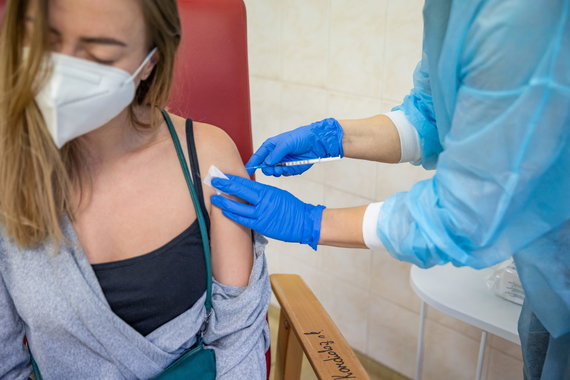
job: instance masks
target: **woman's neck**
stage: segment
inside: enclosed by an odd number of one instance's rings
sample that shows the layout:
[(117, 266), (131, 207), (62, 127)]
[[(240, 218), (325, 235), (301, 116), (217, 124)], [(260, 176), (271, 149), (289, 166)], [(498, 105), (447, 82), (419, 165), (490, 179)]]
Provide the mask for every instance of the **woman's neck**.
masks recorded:
[[(127, 109), (111, 121), (93, 131), (78, 138), (81, 151), (81, 165), (79, 175), (71, 193), (73, 209), (78, 213), (90, 203), (92, 180), (108, 169), (119, 164), (123, 164), (149, 148), (169, 139), (169, 135), (166, 129), (159, 126), (143, 130), (135, 127)], [(134, 112), (138, 121), (146, 124), (150, 123), (152, 115), (149, 107), (142, 107)]]
[[(128, 155), (142, 150), (154, 144), (158, 140), (162, 140), (162, 132), (160, 128), (155, 128), (142, 131), (134, 126), (128, 111), (126, 108), (123, 112), (106, 124), (85, 135), (80, 137), (81, 145), (85, 152), (86, 166), (93, 168), (113, 162)], [(148, 107), (140, 107), (135, 110), (135, 115), (138, 120), (148, 125), (151, 120), (151, 109)]]

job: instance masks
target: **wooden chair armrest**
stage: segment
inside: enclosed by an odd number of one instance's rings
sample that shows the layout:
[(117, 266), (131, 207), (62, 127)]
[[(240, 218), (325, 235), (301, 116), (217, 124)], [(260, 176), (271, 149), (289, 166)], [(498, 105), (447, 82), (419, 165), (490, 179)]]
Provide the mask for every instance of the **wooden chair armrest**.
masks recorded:
[(300, 276), (292, 274), (272, 274), (270, 278), (273, 291), (281, 307), (281, 311), (277, 345), (276, 368), (275, 380), (299, 380), (303, 351), (308, 359), (315, 373), (319, 379), (369, 379), (368, 375), (348, 343), (319, 301)]

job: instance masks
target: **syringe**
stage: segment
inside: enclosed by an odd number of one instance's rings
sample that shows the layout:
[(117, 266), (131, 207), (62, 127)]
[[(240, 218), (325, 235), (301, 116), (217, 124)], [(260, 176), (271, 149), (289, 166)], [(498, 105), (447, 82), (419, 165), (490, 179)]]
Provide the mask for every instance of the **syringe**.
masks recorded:
[(268, 167), (279, 167), (277, 166), (284, 167), (289, 166), (310, 165), (315, 164), (323, 162), (327, 162), (340, 160), (343, 157), (338, 156), (336, 157), (320, 158), (303, 160), (293, 161), (281, 162), (274, 165), (273, 166), (269, 165), (261, 165), (249, 167), (246, 167), (246, 169), (260, 169)]

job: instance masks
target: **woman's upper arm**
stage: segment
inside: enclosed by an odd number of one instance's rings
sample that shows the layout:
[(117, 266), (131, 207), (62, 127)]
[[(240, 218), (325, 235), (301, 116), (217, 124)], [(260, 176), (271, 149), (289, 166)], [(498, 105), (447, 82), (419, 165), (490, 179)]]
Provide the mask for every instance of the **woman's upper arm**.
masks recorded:
[[(203, 184), (204, 197), (211, 221), (211, 250), (213, 274), (217, 281), (225, 285), (238, 286), (247, 286), (253, 262), (252, 238), (251, 231), (247, 228), (232, 221), (224, 216), (219, 208), (210, 206), (210, 197), (215, 193), (212, 187)], [(222, 172), (238, 176), (247, 177), (247, 173), (241, 160), (240, 155), (233, 141), (225, 132), (218, 128), (207, 124), (196, 123), (195, 132), (201, 172), (204, 178), (211, 164), (217, 166)]]

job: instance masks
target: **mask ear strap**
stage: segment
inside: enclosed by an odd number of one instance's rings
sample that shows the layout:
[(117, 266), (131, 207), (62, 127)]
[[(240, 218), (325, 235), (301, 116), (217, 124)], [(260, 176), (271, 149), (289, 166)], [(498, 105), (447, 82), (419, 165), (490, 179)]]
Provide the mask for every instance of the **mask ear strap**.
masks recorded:
[(131, 76), (128, 80), (132, 80), (137, 77), (137, 76), (142, 70), (146, 65), (152, 58), (156, 52), (157, 50), (156, 46), (155, 48), (152, 49), (143, 61), (142, 63), (137, 69)]

